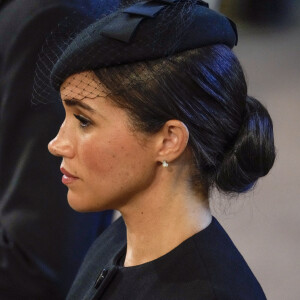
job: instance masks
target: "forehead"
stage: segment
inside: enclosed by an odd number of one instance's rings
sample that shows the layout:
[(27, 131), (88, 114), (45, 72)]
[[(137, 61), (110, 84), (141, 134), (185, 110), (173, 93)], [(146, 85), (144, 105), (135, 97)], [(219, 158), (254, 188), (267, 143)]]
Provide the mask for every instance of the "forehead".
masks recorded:
[(89, 98), (104, 97), (108, 95), (108, 90), (104, 86), (99, 80), (93, 71), (84, 71), (86, 72), (77, 73), (70, 76), (65, 80), (61, 86), (60, 91), (62, 99), (76, 99), (81, 100), (85, 98)]

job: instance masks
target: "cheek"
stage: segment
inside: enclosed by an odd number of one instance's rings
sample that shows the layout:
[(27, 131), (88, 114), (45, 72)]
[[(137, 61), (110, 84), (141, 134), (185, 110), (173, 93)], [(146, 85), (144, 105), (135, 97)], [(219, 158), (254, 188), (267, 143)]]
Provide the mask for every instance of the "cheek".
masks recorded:
[(109, 141), (105, 143), (103, 142), (90, 142), (86, 141), (79, 149), (78, 154), (80, 160), (80, 164), (84, 169), (85, 175), (97, 176), (101, 176), (101, 175), (110, 173), (115, 163), (113, 162), (117, 159), (115, 151), (109, 147), (110, 143)]
[(105, 209), (116, 209), (136, 193), (146, 188), (153, 177), (154, 169), (154, 164), (152, 160), (150, 148), (143, 148), (134, 137), (125, 133), (121, 132), (117, 134), (110, 134), (110, 138), (106, 138), (102, 135), (102, 139), (91, 138), (87, 138), (81, 141), (77, 148), (77, 165), (78, 175), (81, 179), (80, 183), (71, 190), (68, 198), (70, 204), (75, 210), (82, 211), (97, 211)]
[(88, 177), (95, 176), (93, 179), (99, 181), (104, 180), (108, 177), (111, 182), (120, 181), (121, 176), (125, 177), (136, 173), (139, 169), (139, 156), (144, 154), (141, 148), (132, 137), (126, 137), (120, 138), (120, 134), (116, 137), (112, 137), (107, 139), (102, 139), (101, 141), (93, 139), (84, 141), (78, 150), (81, 161), (81, 166), (85, 167), (85, 172)]

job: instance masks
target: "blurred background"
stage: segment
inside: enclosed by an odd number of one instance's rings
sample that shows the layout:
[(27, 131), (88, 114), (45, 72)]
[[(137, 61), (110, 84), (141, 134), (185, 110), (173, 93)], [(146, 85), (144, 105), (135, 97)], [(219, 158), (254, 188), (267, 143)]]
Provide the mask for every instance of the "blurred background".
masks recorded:
[(214, 213), (225, 228), (243, 255), (261, 284), (269, 300), (295, 300), (300, 299), (300, 165), (300, 18), (300, 1), (278, 0), (226, 0), (222, 1), (214, 0), (208, 1), (211, 5), (230, 16), (237, 23), (239, 31), (239, 43), (235, 51), (243, 66), (246, 74), (249, 87), (249, 94), (260, 100), (267, 108), (274, 122), (275, 141), (277, 150), (277, 159), (274, 166), (269, 175), (259, 181), (254, 191), (240, 197), (226, 200), (223, 196), (217, 194), (213, 196), (212, 207)]

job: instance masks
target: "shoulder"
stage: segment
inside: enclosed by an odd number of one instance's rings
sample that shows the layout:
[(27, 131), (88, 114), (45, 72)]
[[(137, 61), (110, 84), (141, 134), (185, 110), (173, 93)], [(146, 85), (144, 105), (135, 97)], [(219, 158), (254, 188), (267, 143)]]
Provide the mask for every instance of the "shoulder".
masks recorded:
[(126, 243), (126, 227), (123, 218), (120, 217), (113, 223), (96, 239), (86, 255), (86, 260), (90, 260), (95, 256), (101, 256), (104, 261), (109, 259), (112, 255), (118, 252)]
[(18, 51), (22, 52), (22, 49), (32, 49), (39, 48), (40, 45), (49, 34), (63, 18), (73, 13), (74, 9), (70, 3), (70, 1), (60, 1), (56, 0), (52, 1), (48, 0), (40, 1), (36, 0), (24, 2), (25, 1), (11, 0), (4, 8), (0, 10), (0, 32), (1, 40), (5, 40), (6, 42), (1, 48), (5, 48), (10, 56), (11, 54), (12, 48), (18, 47)]
[(84, 296), (89, 290), (93, 290), (93, 286), (95, 282), (100, 273), (107, 265), (111, 265), (113, 260), (119, 252), (123, 249), (126, 244), (126, 227), (124, 222), (122, 218), (119, 218), (104, 231), (94, 242), (87, 253), (69, 292), (68, 299), (72, 299), (73, 296), (84, 298)]
[(42, 13), (55, 8), (61, 9), (74, 7), (71, 1), (65, 0), (34, 0), (25, 2), (21, 0), (11, 0), (0, 10), (1, 20), (1, 25), (7, 23), (13, 23), (19, 26), (21, 20), (21, 24)]
[(197, 255), (195, 259), (206, 269), (207, 277), (211, 283), (211, 286), (217, 299), (266, 299), (263, 290), (246, 262), (228, 235), (216, 219), (214, 217), (210, 226), (193, 237), (194, 242)]

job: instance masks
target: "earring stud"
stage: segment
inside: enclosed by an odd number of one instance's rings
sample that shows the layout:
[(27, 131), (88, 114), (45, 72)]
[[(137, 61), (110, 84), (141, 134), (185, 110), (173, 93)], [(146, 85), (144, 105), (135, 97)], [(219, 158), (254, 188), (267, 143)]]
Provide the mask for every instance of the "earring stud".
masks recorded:
[(162, 162), (162, 166), (165, 168), (169, 167), (168, 166), (168, 164), (165, 160)]

